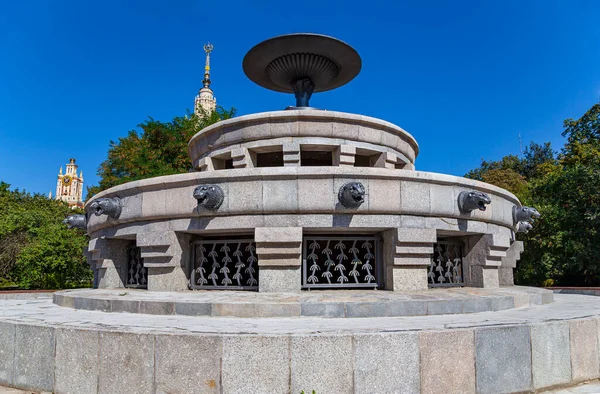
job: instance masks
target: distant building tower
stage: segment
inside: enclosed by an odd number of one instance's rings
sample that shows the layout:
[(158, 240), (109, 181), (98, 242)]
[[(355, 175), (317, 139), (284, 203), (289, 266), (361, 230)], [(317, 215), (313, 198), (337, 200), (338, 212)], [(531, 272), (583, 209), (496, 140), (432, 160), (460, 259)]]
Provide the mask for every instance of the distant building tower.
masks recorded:
[(210, 86), (211, 82), (210, 77), (210, 54), (213, 49), (213, 45), (209, 43), (203, 46), (206, 53), (206, 59), (205, 70), (204, 74), (203, 85), (195, 99), (194, 112), (197, 116), (202, 116), (201, 107), (208, 115), (216, 110), (216, 99)]
[(72, 157), (66, 167), (65, 175), (63, 173), (63, 169), (60, 167), (57, 184), (55, 199), (67, 202), (70, 207), (76, 207), (83, 208), (84, 205), (82, 199), (83, 183), (84, 181), (82, 172), (81, 170), (78, 176), (77, 172), (78, 166), (75, 164), (76, 160)]

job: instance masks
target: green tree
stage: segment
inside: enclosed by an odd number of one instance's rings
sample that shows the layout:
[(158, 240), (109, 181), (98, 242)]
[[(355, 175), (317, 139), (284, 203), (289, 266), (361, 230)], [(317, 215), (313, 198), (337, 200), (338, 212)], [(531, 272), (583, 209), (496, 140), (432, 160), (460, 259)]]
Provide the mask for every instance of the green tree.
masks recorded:
[(68, 230), (62, 221), (66, 216), (79, 212), (73, 210), (64, 202), (46, 198), (40, 194), (32, 194), (16, 190), (10, 190), (10, 185), (0, 181), (0, 277), (6, 282), (14, 283), (22, 288), (38, 288), (51, 289), (90, 286), (92, 278), (92, 273), (84, 258), (83, 249), (87, 244), (87, 238), (82, 230)]
[(121, 138), (117, 141), (110, 141), (107, 159), (101, 163), (98, 172), (100, 179), (99, 185), (88, 187), (87, 194), (88, 198), (101, 191), (117, 185), (136, 180), (154, 177), (189, 172), (191, 168), (191, 164), (188, 154), (187, 145), (191, 137), (204, 128), (221, 120), (232, 118), (236, 112), (235, 107), (228, 110), (218, 106), (215, 112), (208, 113), (202, 112), (200, 116), (190, 115), (174, 118), (168, 122), (162, 122), (150, 118), (138, 126), (142, 131), (131, 130), (126, 137)]
[(559, 283), (565, 285), (600, 285), (600, 108), (600, 104), (596, 104), (579, 119), (565, 119), (563, 136), (567, 137), (567, 142), (561, 152), (556, 165), (545, 167), (543, 175), (532, 185), (532, 194), (544, 209), (546, 225), (539, 229), (537, 243), (544, 245), (540, 258), (548, 262), (552, 269), (548, 274)]
[[(565, 120), (563, 134), (568, 140), (557, 156), (548, 143), (541, 145), (533, 143), (527, 148), (522, 159), (511, 154), (496, 162), (483, 161), (480, 167), (469, 172), (466, 176), (492, 183), (514, 192), (524, 204), (536, 207), (542, 215), (529, 233), (517, 235), (526, 245), (515, 273), (516, 283), (539, 285), (549, 281), (559, 285), (600, 285), (600, 104), (596, 104), (580, 118)], [(523, 182), (516, 182), (515, 172), (522, 177)]]

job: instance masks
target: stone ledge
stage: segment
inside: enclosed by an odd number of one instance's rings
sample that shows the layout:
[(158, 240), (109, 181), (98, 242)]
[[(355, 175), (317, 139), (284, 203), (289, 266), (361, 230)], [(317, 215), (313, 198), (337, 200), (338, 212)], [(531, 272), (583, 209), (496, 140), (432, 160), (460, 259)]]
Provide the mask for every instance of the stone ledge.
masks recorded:
[(468, 288), (454, 288), (409, 292), (365, 291), (340, 290), (293, 293), (264, 293), (224, 291), (170, 292), (151, 292), (130, 289), (104, 290), (71, 290), (54, 293), (54, 304), (76, 309), (167, 315), (258, 317), (298, 317), (305, 316), (335, 318), (414, 316), (478, 313), (488, 311), (499, 311), (518, 307), (540, 305), (552, 302), (552, 292), (541, 289), (515, 287), (508, 289), (491, 290)]

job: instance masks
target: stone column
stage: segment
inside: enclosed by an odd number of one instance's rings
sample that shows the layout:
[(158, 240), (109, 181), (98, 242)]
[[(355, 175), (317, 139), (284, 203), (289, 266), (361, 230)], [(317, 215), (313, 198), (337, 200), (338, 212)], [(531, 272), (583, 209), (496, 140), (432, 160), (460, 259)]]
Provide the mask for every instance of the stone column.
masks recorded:
[(429, 266), (433, 252), (433, 245), (437, 239), (436, 229), (400, 228), (384, 231), (384, 265), (386, 268), (386, 289), (396, 291), (405, 291), (424, 290), (428, 288), (427, 275), (427, 270)]
[(302, 238), (302, 228), (298, 227), (269, 227), (267, 228), (256, 228), (255, 233), (256, 251), (258, 256), (259, 276), (259, 292), (299, 292), (301, 288)]
[(148, 276), (148, 290), (159, 291), (182, 291), (188, 289), (190, 260), (190, 235), (171, 231), (166, 231), (162, 232), (153, 232), (141, 233), (137, 235), (137, 246), (140, 247), (141, 257), (144, 261), (144, 267), (146, 267)]
[(214, 164), (211, 157), (205, 157), (205, 158), (199, 159), (197, 165), (197, 169), (200, 171), (213, 171), (214, 169)]
[(499, 282), (500, 286), (514, 286), (514, 281), (513, 270), (516, 266), (516, 262), (520, 260), (520, 256), (524, 249), (522, 241), (513, 241), (510, 246), (506, 253), (506, 257), (501, 258), (501, 265), (499, 269)]
[(98, 238), (94, 238), (90, 240), (87, 253), (89, 257), (91, 265), (95, 273), (94, 283), (99, 288), (121, 288), (125, 287), (125, 283), (127, 264), (127, 246), (132, 242), (128, 240)]
[(349, 145), (341, 145), (336, 148), (334, 155), (334, 166), (345, 166), (354, 167), (355, 163), (356, 147)]
[(283, 143), (283, 158), (284, 166), (300, 166), (300, 144), (291, 142)]
[(231, 155), (233, 162), (233, 168), (250, 168), (254, 167), (251, 155), (248, 149), (244, 147), (240, 147), (232, 150)]
[(374, 166), (377, 167), (385, 168), (390, 169), (395, 169), (396, 167), (396, 163), (398, 162), (398, 158), (395, 154), (388, 152), (383, 152), (377, 159)]
[(486, 234), (473, 236), (467, 238), (467, 250), (463, 262), (463, 272), (466, 286), (474, 287), (495, 288), (499, 287), (499, 268), (502, 262), (502, 259), (506, 257), (506, 253), (510, 246), (510, 239), (507, 235), (493, 234)]

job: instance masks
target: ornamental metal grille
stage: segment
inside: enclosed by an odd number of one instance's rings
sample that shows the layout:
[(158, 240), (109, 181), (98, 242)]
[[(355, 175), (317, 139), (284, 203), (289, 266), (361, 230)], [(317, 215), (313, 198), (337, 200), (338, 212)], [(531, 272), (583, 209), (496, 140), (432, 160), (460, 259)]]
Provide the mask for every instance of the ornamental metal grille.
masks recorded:
[(143, 264), (143, 260), (141, 257), (141, 251), (139, 247), (132, 246), (127, 248), (128, 261), (127, 264), (127, 276), (126, 287), (131, 288), (147, 288), (147, 271)]
[(434, 244), (434, 253), (431, 257), (431, 261), (428, 273), (428, 277), (429, 287), (457, 287), (464, 286), (463, 265), (463, 247), (461, 242), (440, 241)]
[(342, 237), (330, 237), (305, 237), (303, 241), (303, 267), (302, 285), (304, 289), (321, 288), (375, 288), (380, 287), (382, 277), (380, 259), (380, 239), (373, 237), (352, 237), (348, 236)]
[(258, 290), (258, 259), (255, 244), (252, 239), (228, 239), (224, 240), (205, 240), (192, 242), (193, 263), (190, 278), (190, 288), (195, 289), (216, 289), (239, 290)]

